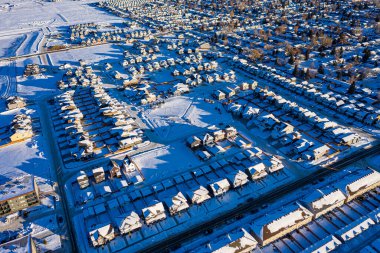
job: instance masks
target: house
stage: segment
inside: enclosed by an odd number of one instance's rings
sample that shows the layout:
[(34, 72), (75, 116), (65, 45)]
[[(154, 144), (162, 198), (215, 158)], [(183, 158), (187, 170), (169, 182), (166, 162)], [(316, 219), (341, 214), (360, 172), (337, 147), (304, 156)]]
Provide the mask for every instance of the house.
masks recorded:
[(161, 202), (159, 202), (155, 204), (150, 206), (143, 209), (142, 208), (142, 213), (145, 219), (146, 224), (149, 225), (161, 220), (166, 219), (166, 215), (163, 203)]
[(218, 100), (224, 100), (226, 98), (226, 94), (223, 92), (219, 90), (217, 90), (213, 92), (213, 96)]
[(211, 158), (212, 157), (210, 153), (208, 151), (204, 150), (199, 150), (197, 153), (197, 154), (201, 160), (202, 159), (204, 161), (205, 161)]
[(268, 172), (272, 173), (280, 170), (284, 168), (283, 164), (282, 163), (277, 157), (273, 156), (269, 159), (264, 159), (262, 163), (264, 164)]
[(40, 191), (38, 187), (37, 183), (34, 177), (27, 175), (23, 175), (25, 176), (14, 178), (9, 181), (2, 182), (0, 186), (0, 217), (4, 215), (10, 214), (38, 204), (40, 203)]
[(227, 253), (225, 252), (232, 253), (245, 253), (252, 252), (257, 246), (258, 242), (243, 228), (232, 232), (215, 241), (208, 243), (204, 248), (200, 248), (196, 249), (196, 252), (205, 253)]
[(188, 146), (192, 149), (198, 148), (202, 143), (202, 141), (196, 136), (190, 136), (186, 141)]
[(315, 190), (309, 194), (303, 199), (299, 202), (309, 209), (313, 214), (315, 219), (331, 211), (336, 208), (341, 206), (345, 203), (346, 197), (343, 192), (339, 189), (332, 187), (327, 187)]
[(247, 183), (249, 182), (247, 174), (240, 170), (236, 170), (226, 175), (226, 177), (229, 181), (232, 187), (235, 188), (241, 187)]
[(248, 119), (248, 120), (252, 118), (252, 117), (256, 117), (260, 113), (260, 109), (256, 107), (248, 106), (246, 106), (242, 114), (242, 116), (244, 119)]
[(260, 179), (268, 175), (265, 169), (266, 168), (264, 163), (262, 162), (250, 166), (246, 169), (248, 174), (249, 174), (252, 180), (255, 180)]
[(267, 130), (273, 129), (276, 124), (280, 123), (280, 121), (272, 114), (268, 114), (264, 115), (260, 115), (258, 118), (258, 121), (261, 122), (261, 126), (265, 129), (269, 129)]
[(189, 208), (189, 203), (188, 205), (187, 200), (185, 197), (182, 192), (178, 192), (177, 194), (172, 197), (165, 200), (165, 203), (168, 208), (171, 215), (174, 215), (180, 212)]
[(121, 234), (125, 234), (130, 233), (142, 227), (141, 219), (140, 218), (136, 212), (132, 211), (125, 213), (118, 216), (114, 218), (116, 226), (117, 226)]
[(349, 134), (341, 138), (341, 144), (349, 146), (351, 146), (359, 142), (360, 140), (360, 136), (358, 134), (352, 133), (350, 134)]
[(237, 136), (237, 132), (236, 128), (229, 126), (231, 127), (227, 127), (225, 130), (226, 136), (226, 138), (235, 138)]
[(100, 167), (93, 169), (92, 172), (96, 183), (99, 183), (105, 180), (105, 173), (103, 167)]
[(259, 156), (263, 153), (261, 149), (257, 147), (253, 147), (249, 149), (243, 151), (243, 154), (247, 156), (246, 157), (250, 159), (254, 159), (254, 158)]
[(224, 130), (216, 130), (218, 131), (214, 131), (213, 134), (214, 141), (216, 142), (224, 140), (226, 138), (226, 134)]
[(218, 180), (213, 183), (212, 183), (209, 185), (214, 195), (214, 196), (218, 196), (222, 195), (227, 192), (230, 188), (230, 185), (227, 179), (218, 179)]
[(375, 225), (375, 222), (370, 218), (366, 216), (364, 216), (357, 219), (351, 223), (342, 228), (336, 232), (335, 231), (335, 236), (337, 236), (342, 242), (346, 242), (354, 238), (365, 231), (369, 229), (370, 227)]
[(263, 246), (265, 246), (272, 242), (301, 227), (307, 224), (312, 221), (313, 215), (310, 211), (303, 206), (298, 203), (293, 203), (283, 207), (280, 210), (272, 212), (269, 214), (255, 220), (251, 226), (252, 234), (259, 242)]
[(89, 180), (85, 172), (84, 171), (80, 171), (80, 175), (77, 177), (77, 181), (79, 185), (80, 189), (83, 189), (89, 186)]
[(30, 129), (26, 130), (22, 129), (16, 129), (12, 134), (10, 137), (11, 142), (16, 142), (28, 139), (32, 137), (33, 135), (33, 131)]
[(244, 82), (240, 84), (240, 90), (244, 91), (249, 89), (250, 87), (248, 83)]
[(333, 235), (329, 235), (321, 240), (320, 240), (308, 247), (304, 249), (301, 253), (326, 253), (330, 252), (334, 250), (342, 244), (342, 242), (337, 238)]
[(277, 139), (282, 137), (288, 134), (290, 134), (294, 132), (294, 127), (288, 123), (284, 122), (280, 122), (279, 124), (275, 125), (271, 133), (272, 138)]
[(317, 146), (319, 147), (314, 146), (309, 149), (312, 155), (312, 159), (315, 160), (317, 160), (321, 158), (329, 153), (330, 149), (327, 145), (323, 145), (321, 146)]
[(293, 145), (293, 152), (294, 154), (298, 154), (302, 153), (307, 150), (314, 145), (314, 143), (309, 141), (305, 139), (298, 139)]
[(111, 224), (103, 225), (105, 224), (98, 226), (99, 227), (89, 232), (90, 239), (92, 243), (93, 247), (101, 246), (104, 245), (115, 238), (116, 234), (114, 229)]
[(24, 98), (17, 96), (12, 96), (8, 98), (7, 97), (6, 103), (7, 101), (7, 109), (10, 110), (16, 109), (18, 108), (22, 108), (26, 106), (26, 103)]
[(111, 159), (112, 167), (110, 171), (110, 177), (113, 178), (115, 177), (120, 178), (122, 176), (121, 171), (121, 169), (119, 165), (116, 161), (112, 160)]
[(132, 136), (134, 137), (128, 137), (124, 139), (123, 139), (118, 142), (120, 149), (125, 149), (133, 147), (134, 145), (142, 143), (143, 139), (141, 137), (137, 136)]
[(210, 146), (214, 145), (214, 137), (212, 136), (208, 133), (207, 133), (203, 135), (202, 142), (204, 146)]
[(344, 178), (338, 183), (337, 187), (343, 191), (347, 197), (346, 202), (348, 202), (379, 186), (380, 186), (380, 173), (372, 169), (368, 168), (369, 169), (361, 170), (358, 175), (354, 175)]
[(206, 188), (202, 186), (199, 186), (187, 192), (187, 195), (193, 204), (201, 204), (211, 198), (209, 194), (209, 192)]

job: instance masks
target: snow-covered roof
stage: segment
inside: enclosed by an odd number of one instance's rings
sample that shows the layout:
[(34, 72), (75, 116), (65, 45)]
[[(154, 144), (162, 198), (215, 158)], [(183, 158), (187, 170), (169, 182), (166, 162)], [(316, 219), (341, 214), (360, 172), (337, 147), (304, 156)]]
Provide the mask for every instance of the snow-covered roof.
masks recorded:
[(166, 204), (169, 208), (171, 213), (176, 213), (186, 209), (190, 207), (189, 206), (185, 197), (182, 192), (179, 192), (171, 198), (166, 199), (165, 202)]
[(272, 213), (270, 215), (264, 216), (254, 221), (251, 227), (252, 231), (263, 241), (268, 239), (278, 234), (282, 231), (299, 223), (312, 216), (312, 213), (307, 209), (298, 203), (293, 203), (293, 204), (285, 206), (282, 209)]
[(322, 189), (318, 189), (314, 191), (310, 194), (305, 197), (302, 201), (302, 203), (304, 203), (315, 213), (317, 213), (339, 202), (343, 201), (347, 198), (346, 197), (341, 190), (335, 188), (329, 187), (327, 187)]
[(223, 237), (217, 241), (208, 243), (207, 248), (200, 249), (196, 249), (196, 252), (203, 253), (209, 252), (218, 253), (236, 253), (249, 252), (254, 249), (255, 249), (258, 243), (246, 230), (242, 228), (236, 231), (230, 233)]
[(2, 201), (16, 197), (33, 191), (35, 190), (34, 177), (29, 175), (23, 175), (25, 176), (18, 177), (11, 180), (0, 185), (0, 201)]
[(359, 191), (360, 190), (371, 187), (372, 186), (380, 183), (380, 173), (376, 171), (369, 168), (366, 169), (357, 171), (357, 174), (351, 174), (341, 180), (337, 185), (337, 186), (343, 190), (346, 195), (352, 195)]
[(354, 221), (336, 232), (335, 235), (339, 236), (343, 241), (347, 241), (355, 237), (361, 233), (366, 230), (371, 226), (375, 224), (375, 223), (371, 218), (364, 216)]
[(340, 240), (338, 240), (335, 236), (331, 235), (328, 236), (310, 246), (304, 249), (301, 253), (327, 253), (333, 250), (338, 246), (342, 244)]
[(147, 207), (143, 209), (142, 210), (143, 215), (145, 218), (146, 223), (149, 224), (162, 219), (165, 219), (166, 217), (164, 206), (162, 202), (159, 202), (151, 206)]

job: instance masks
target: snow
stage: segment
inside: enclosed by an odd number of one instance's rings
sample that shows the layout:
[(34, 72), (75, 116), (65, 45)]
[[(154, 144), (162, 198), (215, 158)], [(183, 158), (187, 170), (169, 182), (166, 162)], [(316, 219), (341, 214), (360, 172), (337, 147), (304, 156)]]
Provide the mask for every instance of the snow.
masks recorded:
[(156, 134), (160, 139), (160, 140), (165, 142), (175, 140), (181, 138), (204, 131), (207, 128), (215, 125), (219, 125), (220, 123), (227, 124), (232, 121), (231, 115), (224, 113), (215, 118), (215, 113), (217, 113), (215, 104), (206, 103), (200, 98), (194, 94), (192, 97), (186, 96), (179, 96), (170, 98), (160, 107), (156, 109), (148, 109), (142, 113), (142, 117), (150, 128), (153, 129)]
[(104, 22), (104, 20), (110, 21), (111, 20), (120, 20), (120, 18), (100, 10), (90, 5), (96, 1), (82, 1), (78, 2), (65, 0), (60, 2), (39, 2), (32, 0), (23, 1), (19, 0), (16, 0), (6, 4), (13, 5), (5, 12), (1, 13), (3, 22), (0, 25), (0, 32), (6, 32), (10, 30), (23, 30), (21, 31), (36, 30), (45, 27), (53, 27), (78, 23), (83, 23), (97, 21)]
[(189, 169), (201, 165), (201, 163), (197, 157), (193, 153), (189, 148), (187, 148), (183, 142), (175, 142), (169, 145), (151, 150), (135, 156), (131, 158), (133, 161), (142, 172), (145, 178), (146, 183), (150, 183), (161, 180), (165, 178), (169, 178), (181, 172), (185, 169)]

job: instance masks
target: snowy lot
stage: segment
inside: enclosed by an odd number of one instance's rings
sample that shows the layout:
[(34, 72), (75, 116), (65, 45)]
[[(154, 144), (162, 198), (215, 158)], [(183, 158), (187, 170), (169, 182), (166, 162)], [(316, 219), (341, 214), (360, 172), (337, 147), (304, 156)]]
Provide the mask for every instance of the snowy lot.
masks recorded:
[(81, 1), (80, 3), (66, 0), (55, 3), (51, 2), (23, 1), (17, 0), (10, 3), (3, 3), (2, 6), (6, 6), (0, 12), (3, 21), (0, 25), (0, 33), (6, 31), (18, 29), (27, 30), (34, 30), (46, 27), (59, 26), (72, 24), (80, 22), (81, 23), (98, 21), (100, 22), (109, 21), (110, 19), (118, 20), (120, 19), (90, 5), (96, 1)]
[[(165, 142), (175, 140), (180, 138), (184, 139), (190, 135), (205, 131), (209, 128), (215, 128), (221, 124), (227, 125), (233, 121), (232, 116), (227, 113), (220, 114), (215, 108), (219, 108), (217, 104), (212, 104), (204, 102), (200, 94), (192, 93), (188, 96), (174, 97), (169, 99), (160, 107), (156, 109), (151, 109), (145, 110), (142, 114), (142, 118), (146, 120), (147, 125), (153, 130), (160, 140)], [(218, 117), (214, 117), (217, 112)]]

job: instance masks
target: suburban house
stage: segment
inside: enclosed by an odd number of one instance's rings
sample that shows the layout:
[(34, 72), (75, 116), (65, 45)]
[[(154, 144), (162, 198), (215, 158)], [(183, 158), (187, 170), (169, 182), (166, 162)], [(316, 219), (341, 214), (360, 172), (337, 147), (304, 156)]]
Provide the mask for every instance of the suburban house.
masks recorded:
[(79, 185), (80, 189), (83, 189), (89, 186), (89, 179), (85, 172), (84, 171), (80, 171), (80, 175), (77, 177), (77, 181)]
[(168, 208), (171, 215), (174, 215), (182, 211), (183, 210), (187, 210), (185, 209), (189, 208), (189, 205), (186, 198), (183, 194), (182, 192), (178, 192), (177, 194), (172, 197), (165, 200), (165, 203)]
[(268, 175), (265, 169), (266, 167), (264, 163), (263, 162), (259, 162), (261, 163), (254, 164), (250, 166), (246, 169), (248, 174), (249, 174), (252, 180), (257, 180), (262, 178)]
[(164, 219), (166, 219), (166, 215), (164, 206), (162, 202), (159, 202), (155, 204), (150, 206), (143, 209), (142, 208), (142, 213), (145, 219), (146, 224), (149, 225)]
[(99, 225), (98, 228), (95, 229), (89, 232), (90, 239), (93, 246), (94, 247), (100, 246), (104, 245), (115, 238), (116, 234), (114, 229), (111, 224), (104, 225), (103, 223), (103, 225)]
[(338, 183), (337, 187), (340, 188), (347, 197), (346, 202), (348, 202), (379, 186), (380, 186), (380, 173), (372, 169), (368, 168), (369, 169), (362, 170), (359, 175), (351, 175), (344, 178)]
[(335, 233), (335, 237), (336, 235), (342, 242), (346, 242), (354, 238), (362, 233), (368, 229), (372, 226), (376, 224), (375, 223), (370, 217), (364, 216), (363, 216), (342, 228)]
[(233, 188), (241, 187), (247, 183), (249, 182), (247, 174), (240, 170), (235, 170), (237, 171), (232, 171), (232, 172), (226, 175), (226, 177), (229, 181), (231, 184)]
[(227, 235), (223, 236), (223, 237), (209, 243), (204, 247), (197, 248), (195, 252), (206, 253), (227, 253), (225, 252), (234, 253), (246, 253), (250, 252), (256, 248), (258, 243), (244, 228), (232, 232)]
[(272, 242), (301, 227), (312, 221), (313, 215), (310, 211), (298, 203), (294, 203), (283, 207), (279, 210), (270, 214), (257, 219), (251, 227), (253, 235), (263, 246), (267, 245)]
[(327, 187), (314, 191), (308, 195), (302, 200), (300, 202), (311, 211), (314, 215), (315, 219), (322, 215), (327, 213), (336, 208), (343, 205), (345, 203), (346, 197), (342, 191), (338, 189), (331, 187)]
[(230, 185), (227, 179), (220, 179), (209, 185), (214, 195), (214, 196), (218, 196), (222, 195), (227, 192), (230, 188)]
[(120, 178), (122, 176), (121, 171), (121, 169), (119, 165), (115, 160), (111, 160), (112, 167), (110, 171), (110, 178)]
[(105, 173), (103, 167), (100, 167), (96, 168), (92, 170), (93, 176), (95, 180), (96, 183), (99, 183), (105, 180)]
[(115, 219), (115, 223), (117, 226), (121, 234), (125, 234), (130, 233), (142, 227), (141, 219), (140, 218), (136, 212), (132, 211), (122, 214), (114, 218)]
[(194, 149), (200, 146), (202, 143), (201, 139), (200, 139), (196, 136), (190, 136), (186, 141), (188, 146), (192, 149)]
[(211, 198), (209, 194), (209, 192), (205, 187), (201, 186), (197, 187), (192, 190), (187, 192), (187, 195), (193, 204), (200, 204), (206, 201)]
[(7, 109), (10, 110), (16, 109), (18, 108), (22, 108), (26, 106), (26, 102), (24, 98), (17, 96), (10, 96), (12, 97), (8, 97), (6, 103), (7, 101)]

